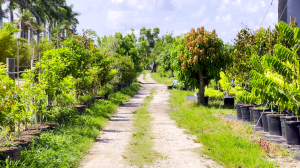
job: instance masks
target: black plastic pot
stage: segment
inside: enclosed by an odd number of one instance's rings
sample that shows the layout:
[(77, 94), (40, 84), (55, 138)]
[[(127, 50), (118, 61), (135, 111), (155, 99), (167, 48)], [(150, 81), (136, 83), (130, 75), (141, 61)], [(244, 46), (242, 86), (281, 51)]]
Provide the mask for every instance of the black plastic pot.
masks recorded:
[(254, 121), (252, 109), (253, 110), (251, 107), (250, 112), (250, 122), (252, 122), (253, 124)]
[(86, 111), (86, 105), (75, 105), (75, 109), (76, 108), (78, 113), (80, 114), (78, 115), (83, 115)]
[(271, 135), (275, 135), (282, 136), (281, 124), (280, 120), (280, 116), (283, 116), (279, 114), (269, 114), (267, 115), (268, 125), (269, 131)]
[(280, 116), (281, 128), (282, 133), (282, 137), (286, 139), (286, 135), (285, 130), (286, 121), (296, 120), (295, 119), (297, 118), (293, 116)]
[(264, 132), (269, 132), (268, 123), (267, 115), (271, 114), (275, 114), (271, 112), (264, 112), (262, 115), (263, 128)]
[(248, 105), (246, 106), (240, 106), (242, 117), (243, 121), (249, 121), (250, 123), (250, 109), (253, 108), (253, 105)]
[(95, 99), (97, 100), (104, 99), (104, 96), (96, 96)]
[(9, 157), (11, 159), (9, 160), (15, 161), (20, 160), (20, 150), (21, 152), (20, 148), (16, 147), (11, 147), (11, 149), (3, 151), (0, 151), (0, 160), (7, 160), (5, 159)]
[(204, 96), (205, 104), (206, 105), (208, 105), (209, 97), (207, 95), (205, 98)]
[(286, 141), (288, 145), (300, 145), (300, 138), (298, 125), (299, 127), (300, 123), (300, 122), (296, 121), (286, 121), (285, 129), (286, 137)]
[(224, 105), (233, 106), (234, 104), (234, 98), (224, 98)]
[(236, 106), (237, 114), (237, 119), (242, 119), (241, 108), (239, 108), (243, 105), (239, 104), (234, 105)]
[[(262, 117), (261, 119), (260, 117), (262, 112), (264, 111), (261, 109), (253, 109), (251, 110), (255, 124), (257, 124), (258, 127), (263, 127), (263, 126)], [(260, 121), (259, 119), (260, 118)]]

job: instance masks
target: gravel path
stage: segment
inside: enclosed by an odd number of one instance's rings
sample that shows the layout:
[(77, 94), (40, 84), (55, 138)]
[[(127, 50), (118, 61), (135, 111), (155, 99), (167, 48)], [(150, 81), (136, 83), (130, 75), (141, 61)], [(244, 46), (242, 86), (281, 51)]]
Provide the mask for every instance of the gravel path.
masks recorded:
[(155, 94), (152, 102), (150, 103), (149, 110), (153, 119), (152, 124), (152, 130), (154, 137), (154, 150), (167, 157), (165, 159), (156, 161), (153, 165), (144, 167), (185, 168), (220, 167), (211, 160), (200, 157), (197, 153), (193, 152), (193, 149), (201, 147), (200, 143), (194, 143), (193, 138), (185, 134), (184, 135), (184, 130), (177, 127), (175, 122), (168, 116), (169, 107), (168, 106), (168, 101), (170, 93), (167, 90), (165, 85), (158, 83), (151, 78), (150, 74), (146, 74), (146, 81), (143, 80), (143, 74), (137, 80), (143, 83), (139, 93), (128, 102), (122, 106), (116, 111), (115, 115), (108, 123), (104, 131), (102, 131), (100, 136), (93, 145), (90, 151), (80, 166), (86, 168), (97, 168), (101, 167), (106, 168), (136, 167), (126, 162), (126, 160), (121, 156), (124, 154), (126, 146), (128, 145), (133, 127), (133, 112), (141, 107), (141, 104), (146, 96), (150, 95), (150, 89), (155, 88), (157, 93)]

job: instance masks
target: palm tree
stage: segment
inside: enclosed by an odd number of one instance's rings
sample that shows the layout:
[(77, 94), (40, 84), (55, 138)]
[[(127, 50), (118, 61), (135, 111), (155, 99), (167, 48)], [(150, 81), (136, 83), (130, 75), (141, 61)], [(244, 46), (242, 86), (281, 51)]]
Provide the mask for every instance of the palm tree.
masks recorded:
[(45, 31), (45, 28), (39, 24), (37, 23), (39, 22), (35, 22), (35, 21), (31, 23), (31, 28), (33, 29), (33, 33), (37, 36), (37, 44), (41, 43), (40, 42), (40, 34)]
[(3, 28), (3, 22), (4, 14), (5, 14), (2, 8), (2, 5), (8, 1), (9, 0), (0, 0), (0, 27)]
[(31, 13), (27, 10), (23, 10), (22, 13), (20, 10), (20, 14), (17, 14), (17, 18), (18, 16), (19, 20), (15, 21), (15, 24), (18, 28), (18, 25), (23, 33), (20, 38), (23, 38), (28, 39), (29, 43), (30, 41), (32, 36), (30, 37), (29, 37), (31, 33), (32, 35), (31, 24), (32, 20), (33, 22), (33, 17)]

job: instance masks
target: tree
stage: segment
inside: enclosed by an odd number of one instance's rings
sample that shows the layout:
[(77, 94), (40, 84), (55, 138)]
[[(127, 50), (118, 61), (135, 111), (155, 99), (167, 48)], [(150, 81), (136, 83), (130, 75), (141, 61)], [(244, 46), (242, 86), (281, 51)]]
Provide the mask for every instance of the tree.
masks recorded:
[(220, 71), (226, 69), (226, 67), (231, 61), (229, 54), (224, 45), (221, 39), (217, 37), (216, 31), (209, 32), (204, 30), (204, 27), (196, 29), (198, 30), (193, 29), (185, 35), (184, 39), (180, 38), (175, 42), (171, 51), (174, 59), (173, 62), (176, 78), (181, 82), (187, 87), (195, 88), (199, 89), (198, 104), (204, 105), (205, 103), (204, 97), (205, 87), (212, 79), (219, 80), (220, 76)]
[(165, 35), (163, 35), (161, 39), (159, 37), (157, 41), (159, 45), (156, 45), (153, 54), (158, 55), (158, 57), (157, 61), (164, 72), (171, 70), (173, 76), (173, 70), (171, 64), (171, 57), (170, 50), (172, 46), (173, 42), (177, 41), (175, 40), (177, 39), (173, 37), (173, 33), (168, 33)]
[(278, 32), (279, 31), (261, 28), (259, 30), (255, 31), (254, 31), (248, 28), (244, 28), (240, 32), (239, 31), (236, 39), (234, 39), (235, 46), (235, 50), (231, 52), (231, 56), (233, 60), (232, 64), (231, 64), (227, 70), (229, 72), (233, 75), (234, 79), (238, 80), (245, 84), (249, 87), (249, 82), (250, 78), (249, 73), (253, 68), (253, 64), (250, 63), (251, 57), (254, 54), (259, 55), (260, 57), (270, 52), (271, 51), (272, 53), (273, 46), (277, 43), (279, 35)]
[(299, 79), (300, 67), (299, 60), (300, 56), (298, 51), (299, 47), (298, 43), (300, 39), (300, 31), (298, 27), (294, 28), (290, 26), (283, 22), (279, 22), (278, 26), (276, 29), (280, 35), (278, 41), (273, 50), (272, 55), (266, 54), (261, 57), (255, 54), (252, 56), (251, 63), (256, 68), (250, 71), (250, 76), (252, 77), (251, 81), (251, 85), (256, 96), (260, 96), (261, 98), (270, 102), (278, 105), (282, 109), (286, 108), (297, 113), (299, 109), (300, 105), (300, 93), (299, 89), (300, 77)]
[(152, 31), (151, 28), (147, 29), (144, 26), (141, 30), (140, 28), (140, 36), (139, 41), (140, 43), (144, 41), (148, 42), (147, 43), (146, 53), (145, 53), (147, 58), (148, 57), (150, 56), (150, 52), (155, 46), (155, 39), (158, 38), (158, 33), (159, 35), (160, 29), (158, 28), (154, 28), (152, 33)]
[(4, 28), (3, 27), (3, 22), (4, 14), (5, 14), (2, 8), (2, 5), (9, 0), (0, 0), (0, 26), (1, 28), (0, 29)]

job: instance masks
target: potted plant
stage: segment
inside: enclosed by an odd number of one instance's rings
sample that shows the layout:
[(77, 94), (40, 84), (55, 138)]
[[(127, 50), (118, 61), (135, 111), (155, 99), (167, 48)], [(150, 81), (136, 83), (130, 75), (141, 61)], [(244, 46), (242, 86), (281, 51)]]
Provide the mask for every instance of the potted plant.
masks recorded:
[[(253, 107), (255, 107), (255, 103), (258, 101), (258, 97), (257, 97), (252, 93), (250, 93), (244, 90), (241, 94), (242, 95), (238, 95), (238, 99), (243, 102), (245, 103), (241, 105), (240, 106), (242, 119), (245, 121), (250, 121), (251, 119), (250, 110), (252, 110)], [(252, 116), (253, 118), (253, 115)], [(255, 121), (255, 118), (254, 119)]]
[(234, 97), (229, 97), (229, 92), (232, 87), (231, 85), (231, 81), (229, 79), (223, 71), (221, 71), (220, 74), (221, 80), (220, 78), (219, 82), (223, 91), (225, 95), (224, 96), (224, 105), (232, 105), (233, 107), (234, 103)]

